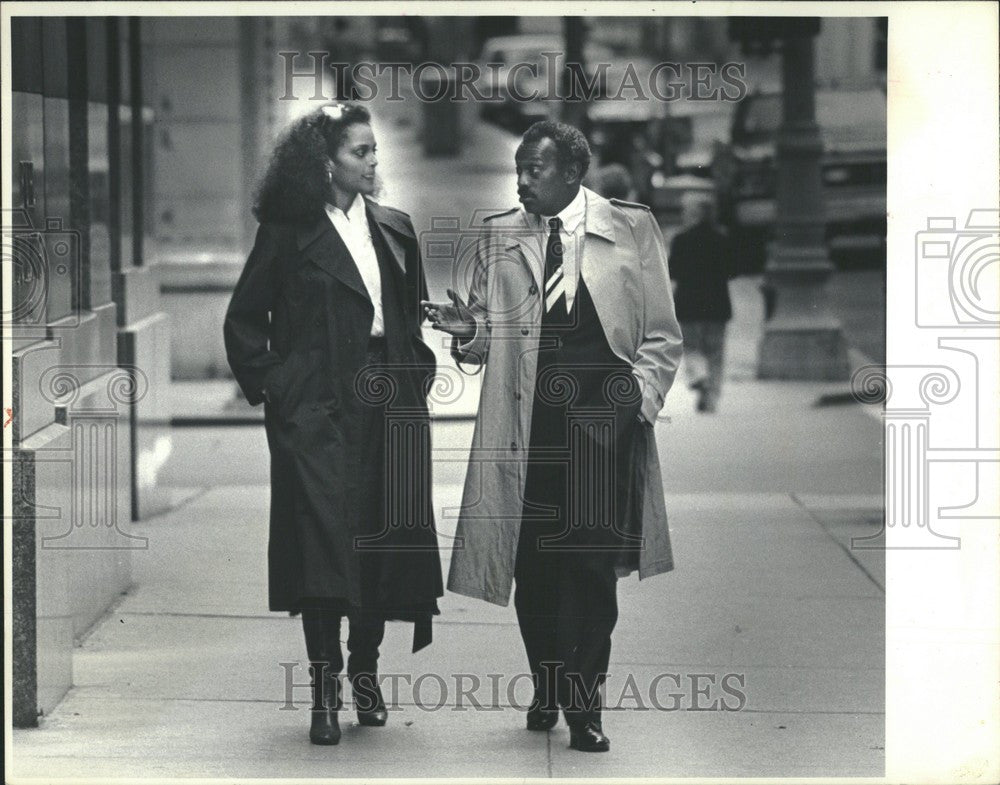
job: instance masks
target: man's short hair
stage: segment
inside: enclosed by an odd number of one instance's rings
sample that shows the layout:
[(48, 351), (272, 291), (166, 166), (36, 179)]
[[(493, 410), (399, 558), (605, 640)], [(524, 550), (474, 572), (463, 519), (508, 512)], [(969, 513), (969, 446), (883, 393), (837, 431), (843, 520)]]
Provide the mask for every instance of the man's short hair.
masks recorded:
[(521, 145), (528, 143), (536, 143), (545, 138), (551, 138), (556, 146), (558, 163), (563, 170), (571, 163), (578, 163), (580, 180), (586, 175), (590, 164), (591, 152), (586, 136), (577, 128), (565, 123), (546, 120), (534, 123), (523, 135)]

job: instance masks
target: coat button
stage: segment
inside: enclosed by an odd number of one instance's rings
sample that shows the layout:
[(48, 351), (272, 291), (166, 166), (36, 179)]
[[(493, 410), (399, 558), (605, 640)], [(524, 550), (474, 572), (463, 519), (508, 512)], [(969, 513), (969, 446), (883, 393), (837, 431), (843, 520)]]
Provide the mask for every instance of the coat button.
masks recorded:
[(529, 329), (527, 328), (523, 328), (521, 329), (521, 333), (524, 337), (525, 336), (529, 335)]
[(529, 294), (533, 295), (537, 294), (538, 290), (537, 286), (534, 284), (532, 284), (529, 289)]
[(515, 453), (518, 449), (516, 442), (512, 442), (511, 445), (511, 451)]
[(521, 400), (522, 396), (520, 392), (515, 390), (514, 394), (514, 398), (517, 400)]

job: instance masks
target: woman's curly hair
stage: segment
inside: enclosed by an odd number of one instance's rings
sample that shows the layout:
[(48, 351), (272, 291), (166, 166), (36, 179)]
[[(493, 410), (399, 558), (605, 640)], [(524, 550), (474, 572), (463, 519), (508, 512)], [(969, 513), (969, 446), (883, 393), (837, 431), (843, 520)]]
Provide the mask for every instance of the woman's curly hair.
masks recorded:
[(259, 222), (305, 224), (315, 221), (323, 212), (325, 203), (329, 200), (330, 190), (327, 169), (327, 160), (334, 157), (351, 124), (369, 124), (372, 116), (364, 106), (340, 103), (322, 106), (299, 118), (283, 133), (274, 150), (266, 172), (257, 190), (254, 202), (253, 213)]

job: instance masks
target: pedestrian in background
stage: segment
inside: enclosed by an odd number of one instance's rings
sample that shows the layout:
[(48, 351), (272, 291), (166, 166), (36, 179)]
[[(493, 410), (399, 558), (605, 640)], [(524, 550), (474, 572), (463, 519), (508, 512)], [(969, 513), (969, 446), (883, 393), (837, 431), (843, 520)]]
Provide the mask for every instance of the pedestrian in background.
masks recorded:
[(347, 676), (351, 680), (358, 720), (362, 725), (383, 726), (388, 716), (377, 678), (377, 661), (387, 619), (414, 621), (414, 652), (431, 642), (431, 617), (443, 592), (430, 489), (430, 442), (425, 390), (436, 369), (434, 353), (422, 342), (420, 299), (427, 297), (419, 247), (409, 216), (376, 203), (376, 145), (367, 108), (341, 103), (320, 107), (296, 121), (276, 146), (254, 210), (260, 224), (254, 246), (230, 301), (224, 331), (229, 364), (249, 403), (264, 403), (266, 432), (272, 460), (269, 556), (269, 610), (301, 613), (313, 687), (310, 739), (315, 744), (337, 744), (341, 735), (337, 716), (341, 705), (341, 619), (349, 619)]
[(711, 413), (716, 411), (721, 394), (726, 326), (732, 315), (728, 281), (734, 274), (734, 251), (728, 236), (715, 222), (713, 203), (710, 199), (704, 198), (686, 203), (684, 212), (686, 228), (675, 236), (670, 245), (669, 267), (671, 277), (676, 283), (674, 298), (677, 316), (683, 333), (685, 373), (690, 387), (698, 392), (697, 408), (699, 412)]
[(589, 187), (597, 193), (607, 199), (615, 199), (627, 201), (635, 201), (635, 191), (632, 178), (627, 168), (623, 164), (613, 163), (601, 167), (594, 171)]

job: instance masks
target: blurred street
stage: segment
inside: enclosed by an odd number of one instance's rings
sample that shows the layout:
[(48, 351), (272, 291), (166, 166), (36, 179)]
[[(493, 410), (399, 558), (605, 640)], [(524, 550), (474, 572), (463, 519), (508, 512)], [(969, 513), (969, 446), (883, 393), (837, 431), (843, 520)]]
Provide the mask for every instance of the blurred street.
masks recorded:
[[(696, 414), (693, 395), (678, 377), (657, 430), (677, 569), (648, 581), (622, 580), (607, 696), (606, 730), (612, 741), (611, 754), (592, 756), (569, 751), (565, 724), (547, 733), (530, 733), (505, 687), (493, 695), (487, 675), (504, 674), (504, 685), (526, 669), (514, 611), (448, 594), (443, 599), (432, 646), (411, 657), (408, 625), (390, 624), (380, 666), (383, 674), (424, 675), (420, 691), (401, 682), (385, 729), (358, 727), (349, 703), (341, 716), (346, 732), (338, 748), (309, 745), (306, 689), (295, 690), (296, 710), (285, 710), (285, 672), (278, 663), (299, 663), (294, 680), (306, 680), (300, 620), (267, 612), (265, 567), (269, 459), (260, 425), (226, 426), (219, 421), (257, 415), (236, 399), (232, 381), (173, 383), (171, 397), (173, 418), (202, 426), (172, 428), (173, 451), (159, 478), (178, 504), (172, 512), (136, 523), (133, 533), (149, 538), (148, 549), (134, 554), (132, 587), (74, 652), (72, 690), (38, 729), (14, 731), (17, 758), (9, 764), (9, 776), (142, 777), (171, 776), (284, 777), (881, 776), (884, 756), (884, 563), (881, 550), (852, 549), (850, 539), (878, 534), (882, 507), (881, 421), (855, 402), (844, 403), (847, 383), (760, 382), (753, 373), (763, 317), (758, 275), (732, 282), (735, 317), (729, 326), (725, 384), (718, 414)], [(481, 124), (461, 161), (438, 162), (411, 155), (415, 125), (395, 119), (377, 127), (388, 202), (412, 212), (419, 232), (436, 215), (468, 215), (468, 205), (495, 197), (497, 209), (513, 203), (512, 152), (516, 137)], [(444, 571), (448, 561), (477, 394), (473, 376), (468, 386), (433, 429), (435, 497)], [(868, 336), (878, 318), (859, 306), (858, 290), (872, 290), (872, 272), (835, 275), (833, 299), (849, 304), (844, 323), (868, 353), (878, 349)], [(719, 686), (727, 675), (741, 685), (746, 704), (736, 712), (721, 709)], [(643, 695), (661, 674), (660, 710), (621, 696), (630, 677)], [(483, 708), (456, 700), (456, 675), (482, 682), (471, 694)], [(440, 335), (428, 333), (443, 368), (454, 370)], [(448, 285), (447, 270), (430, 270), (436, 297)], [(448, 168), (448, 181), (429, 174)], [(516, 698), (526, 701), (523, 677)]]

